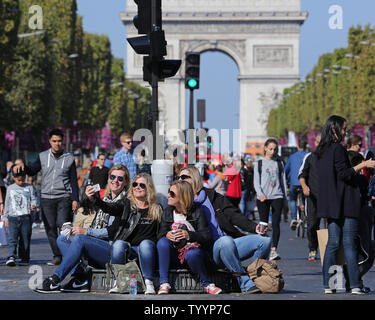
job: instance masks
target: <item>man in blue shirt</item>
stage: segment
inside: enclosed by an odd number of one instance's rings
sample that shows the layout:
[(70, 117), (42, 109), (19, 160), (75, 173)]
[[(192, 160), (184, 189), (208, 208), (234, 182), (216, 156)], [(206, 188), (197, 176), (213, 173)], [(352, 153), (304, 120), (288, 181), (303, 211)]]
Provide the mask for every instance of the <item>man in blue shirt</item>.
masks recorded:
[(120, 141), (122, 145), (122, 149), (115, 154), (114, 157), (114, 165), (122, 164), (123, 165), (128, 169), (130, 175), (130, 179), (133, 180), (137, 173), (137, 167), (136, 158), (133, 152), (132, 147), (133, 144), (132, 137), (129, 133), (123, 133), (120, 137)]
[(292, 220), (290, 226), (292, 230), (296, 229), (297, 222), (296, 217), (297, 219), (297, 210), (296, 206), (297, 194), (297, 188), (301, 186), (301, 185), (298, 179), (299, 170), (302, 164), (304, 158), (307, 153), (305, 151), (307, 143), (306, 139), (300, 139), (298, 143), (298, 151), (293, 154), (289, 157), (287, 162), (285, 166), (285, 174), (290, 186), (289, 191), (290, 189), (289, 200), (289, 207), (291, 214), (291, 218)]

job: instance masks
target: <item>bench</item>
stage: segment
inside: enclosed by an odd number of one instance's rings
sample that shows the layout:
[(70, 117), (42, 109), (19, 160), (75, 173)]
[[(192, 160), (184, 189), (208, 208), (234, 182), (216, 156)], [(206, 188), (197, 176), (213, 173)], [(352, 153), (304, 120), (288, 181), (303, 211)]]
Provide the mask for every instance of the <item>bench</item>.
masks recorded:
[[(203, 288), (199, 280), (187, 269), (171, 269), (169, 273), (169, 282), (171, 286), (170, 293), (204, 293)], [(221, 271), (215, 271), (208, 275), (210, 281), (223, 290), (222, 293), (236, 292), (240, 292), (240, 290), (237, 279), (229, 273)], [(91, 269), (91, 291), (98, 292), (109, 291), (106, 287), (106, 270), (98, 269)], [(156, 291), (159, 286), (159, 277), (154, 277), (154, 284)], [(111, 287), (113, 286), (112, 279), (111, 281)]]

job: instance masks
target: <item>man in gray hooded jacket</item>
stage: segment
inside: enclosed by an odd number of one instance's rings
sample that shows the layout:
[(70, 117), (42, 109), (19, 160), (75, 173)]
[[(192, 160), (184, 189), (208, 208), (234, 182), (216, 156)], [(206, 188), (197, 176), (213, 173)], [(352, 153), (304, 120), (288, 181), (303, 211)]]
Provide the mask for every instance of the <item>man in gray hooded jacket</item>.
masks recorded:
[(79, 196), (76, 169), (73, 155), (65, 151), (62, 146), (64, 133), (59, 129), (52, 129), (49, 134), (49, 141), (51, 148), (45, 151), (40, 153), (36, 161), (32, 164), (28, 166), (20, 165), (18, 167), (25, 170), (28, 175), (32, 176), (36, 174), (41, 170), (42, 174), (41, 201), (42, 215), (45, 228), (49, 243), (53, 253), (53, 261), (46, 264), (51, 265), (60, 265), (62, 257), (56, 242), (59, 230), (65, 222), (71, 222), (73, 217), (72, 213), (78, 209)]

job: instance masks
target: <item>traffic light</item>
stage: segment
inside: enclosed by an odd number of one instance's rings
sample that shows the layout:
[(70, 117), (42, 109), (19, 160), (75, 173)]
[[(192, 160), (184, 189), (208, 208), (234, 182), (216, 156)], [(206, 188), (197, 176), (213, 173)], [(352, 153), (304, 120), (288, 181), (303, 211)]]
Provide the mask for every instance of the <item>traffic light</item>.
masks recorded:
[[(164, 58), (157, 62), (157, 75), (159, 80), (163, 80), (166, 78), (172, 77), (176, 74), (179, 69), (181, 64), (181, 60), (165, 59)], [(152, 60), (149, 56), (145, 56), (144, 58), (143, 56), (143, 80), (151, 83), (152, 75)]]
[[(138, 29), (138, 34), (149, 34), (152, 30), (151, 16), (152, 16), (152, 0), (134, 0), (138, 7), (137, 15), (133, 19), (134, 26)], [(162, 0), (156, 0), (156, 25), (162, 28), (161, 1)]]
[[(155, 8), (152, 7), (152, 0), (134, 0), (138, 7), (138, 11), (137, 15), (133, 19), (134, 25), (138, 31), (138, 34), (145, 34), (144, 36), (129, 38), (127, 40), (137, 54), (150, 54), (154, 57), (161, 57), (166, 55), (166, 43), (165, 38), (164, 31), (161, 30), (162, 19), (161, 0), (154, 0), (156, 4)], [(155, 27), (152, 24), (152, 10), (155, 9), (156, 21)]]
[(200, 54), (195, 52), (188, 52), (186, 53), (185, 70), (185, 88), (193, 90), (199, 88), (199, 84), (200, 64)]

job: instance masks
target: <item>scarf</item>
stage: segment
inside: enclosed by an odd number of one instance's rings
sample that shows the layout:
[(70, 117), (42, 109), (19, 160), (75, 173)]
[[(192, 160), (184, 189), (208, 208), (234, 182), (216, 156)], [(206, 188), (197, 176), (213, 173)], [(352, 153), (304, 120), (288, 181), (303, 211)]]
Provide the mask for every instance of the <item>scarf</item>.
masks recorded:
[[(104, 212), (103, 211), (103, 210), (99, 208), (95, 217), (90, 227), (94, 229), (100, 229), (105, 228), (108, 226), (110, 215)], [(124, 190), (113, 199), (112, 200), (111, 194), (103, 198), (104, 203), (105, 202), (110, 202), (108, 203), (116, 202), (122, 199), (126, 196), (126, 189), (124, 189)]]
[(194, 203), (199, 204), (203, 211), (205, 215), (205, 217), (209, 225), (210, 230), (213, 240), (215, 241), (219, 238), (223, 236), (224, 236), (224, 234), (219, 225), (216, 219), (214, 209), (205, 191), (202, 189), (199, 193), (197, 198), (194, 201)]

